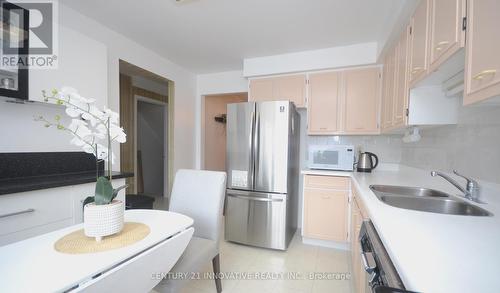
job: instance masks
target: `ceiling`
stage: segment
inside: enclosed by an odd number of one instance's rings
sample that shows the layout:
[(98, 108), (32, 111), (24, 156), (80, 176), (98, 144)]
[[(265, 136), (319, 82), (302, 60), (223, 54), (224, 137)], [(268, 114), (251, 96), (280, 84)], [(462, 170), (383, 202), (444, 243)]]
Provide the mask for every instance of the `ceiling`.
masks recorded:
[(174, 0), (64, 0), (65, 4), (149, 48), (168, 59), (194, 73), (207, 73), (242, 69), (243, 58), (258, 57), (367, 42), (375, 41), (383, 45), (401, 13), (411, 0), (213, 0), (185, 0), (179, 3)]

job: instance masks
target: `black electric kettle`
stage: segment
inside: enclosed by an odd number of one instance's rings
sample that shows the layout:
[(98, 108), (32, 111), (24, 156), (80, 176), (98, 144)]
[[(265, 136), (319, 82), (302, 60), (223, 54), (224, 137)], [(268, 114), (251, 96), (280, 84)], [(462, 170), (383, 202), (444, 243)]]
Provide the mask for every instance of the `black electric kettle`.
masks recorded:
[[(364, 152), (359, 154), (359, 156), (357, 166), (357, 171), (360, 172), (366, 172), (370, 173), (372, 170), (376, 168), (379, 162), (378, 157), (374, 153), (368, 152)], [(372, 159), (373, 157), (375, 161), (375, 164)]]

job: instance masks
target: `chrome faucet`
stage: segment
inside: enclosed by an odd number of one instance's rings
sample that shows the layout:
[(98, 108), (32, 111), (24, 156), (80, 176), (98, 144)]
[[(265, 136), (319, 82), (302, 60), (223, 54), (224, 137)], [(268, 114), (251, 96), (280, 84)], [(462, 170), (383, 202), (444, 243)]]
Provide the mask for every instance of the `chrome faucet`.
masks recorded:
[(466, 180), (466, 184), (465, 188), (463, 187), (456, 181), (450, 177), (443, 173), (435, 171), (431, 171), (431, 176), (436, 177), (434, 176), (439, 176), (443, 178), (453, 185), (463, 193), (465, 198), (479, 203), (481, 202), (478, 197), (479, 197), (479, 193), (480, 189), (477, 181), (474, 180), (463, 175), (462, 175), (455, 170), (453, 170), (453, 173), (458, 176), (463, 178)]

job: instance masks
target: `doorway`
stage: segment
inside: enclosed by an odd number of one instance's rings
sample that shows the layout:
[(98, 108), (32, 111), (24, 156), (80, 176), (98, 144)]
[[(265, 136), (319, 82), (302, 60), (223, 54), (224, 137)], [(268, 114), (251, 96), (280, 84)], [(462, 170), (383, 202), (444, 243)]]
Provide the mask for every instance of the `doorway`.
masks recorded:
[(120, 146), (121, 171), (133, 172), (134, 176), (127, 179), (128, 188), (125, 192), (129, 195), (145, 195), (155, 199), (154, 204), (155, 209), (168, 209), (168, 201), (172, 184), (173, 132), (173, 92), (174, 83), (169, 80), (131, 64), (120, 60), (120, 122), (127, 134), (127, 142)]
[(203, 116), (202, 121), (203, 124), (201, 129), (203, 129), (202, 138), (203, 143), (202, 146), (203, 150), (202, 152), (203, 156), (202, 161), (203, 165), (202, 168), (206, 170), (219, 171), (226, 171), (226, 123), (225, 119), (227, 112), (227, 105), (232, 103), (247, 102), (248, 100), (248, 93), (221, 94), (203, 96), (202, 101)]
[(150, 99), (151, 98), (135, 95), (137, 114), (136, 118), (137, 141), (137, 163), (138, 185), (138, 193), (141, 193), (152, 196), (159, 200), (167, 193), (165, 181), (168, 171), (165, 167), (166, 150), (167, 135), (166, 130), (167, 118), (167, 104)]

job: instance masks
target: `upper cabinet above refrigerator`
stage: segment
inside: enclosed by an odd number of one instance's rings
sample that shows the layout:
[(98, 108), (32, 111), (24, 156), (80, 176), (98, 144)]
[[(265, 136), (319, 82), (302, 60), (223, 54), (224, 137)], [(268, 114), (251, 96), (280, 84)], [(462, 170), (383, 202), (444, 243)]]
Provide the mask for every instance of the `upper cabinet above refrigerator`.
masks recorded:
[(258, 102), (267, 101), (281, 101), (285, 100), (293, 102), (297, 108), (302, 108), (306, 107), (306, 74), (294, 74), (290, 75), (278, 76), (250, 79), (249, 84), (249, 100)]
[(0, 64), (0, 97), (7, 97), (21, 99), (28, 99), (28, 69), (24, 67), (17, 65), (17, 60), (29, 54), (29, 11), (9, 2), (4, 1), (0, 1), (0, 38), (1, 42), (0, 51), (0, 57), (2, 61)]

